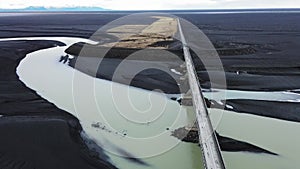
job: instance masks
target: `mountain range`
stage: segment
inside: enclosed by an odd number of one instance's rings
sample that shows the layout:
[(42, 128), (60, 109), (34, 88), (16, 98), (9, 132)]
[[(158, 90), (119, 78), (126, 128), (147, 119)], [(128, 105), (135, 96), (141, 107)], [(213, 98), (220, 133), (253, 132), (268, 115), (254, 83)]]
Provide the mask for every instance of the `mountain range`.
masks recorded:
[(75, 7), (51, 7), (35, 6), (31, 6), (29, 7), (17, 9), (0, 9), (0, 12), (16, 12), (29, 11), (27, 12), (34, 11), (32, 12), (37, 11), (55, 11), (106, 11), (109, 9), (105, 9), (100, 7), (79, 7), (81, 6)]

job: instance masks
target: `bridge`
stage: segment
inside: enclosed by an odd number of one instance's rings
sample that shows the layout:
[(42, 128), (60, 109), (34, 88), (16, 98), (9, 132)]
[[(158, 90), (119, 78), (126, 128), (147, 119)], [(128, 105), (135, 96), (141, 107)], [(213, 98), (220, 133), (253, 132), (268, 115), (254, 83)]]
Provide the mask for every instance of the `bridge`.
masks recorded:
[[(106, 53), (107, 47), (112, 52), (120, 53), (127, 56), (126, 53), (133, 53), (145, 48), (153, 49), (150, 54), (146, 54), (134, 56), (131, 57), (132, 60), (141, 60), (144, 62), (139, 62), (139, 66), (147, 66), (147, 61), (151, 61), (154, 60), (159, 63), (166, 62), (164, 55), (169, 55), (169, 53), (164, 53), (160, 50), (155, 49), (159, 49), (170, 50), (165, 46), (151, 46), (152, 44), (156, 44), (162, 42), (172, 41), (175, 34), (179, 35), (182, 45), (185, 63), (181, 60), (180, 64), (175, 65), (185, 64), (186, 72), (184, 82), (187, 77), (190, 90), (186, 93), (190, 93), (191, 97), (187, 100), (188, 104), (186, 105), (193, 105), (196, 115), (198, 128), (199, 142), (202, 152), (203, 160), (206, 169), (225, 169), (225, 165), (222, 156), (219, 144), (212, 125), (202, 93), (199, 80), (196, 73), (193, 61), (191, 56), (189, 44), (186, 40), (180, 20), (174, 17), (158, 16), (153, 16), (149, 18), (153, 18), (157, 19), (157, 21), (141, 24), (134, 25), (134, 24), (127, 25), (122, 23), (105, 31), (110, 34), (120, 39), (120, 41), (94, 46), (93, 45), (87, 46), (89, 52), (85, 53), (85, 57), (80, 58), (85, 64), (81, 65), (77, 63), (76, 68), (84, 72), (92, 72), (92, 76), (98, 73), (97, 66), (98, 61), (99, 53)], [(116, 82), (127, 84), (127, 79), (132, 79), (134, 76), (128, 71), (123, 71), (121, 75), (113, 80)], [(66, 50), (68, 54), (76, 56), (76, 44)], [(174, 64), (175, 60), (169, 59), (166, 65)], [(170, 71), (170, 66), (160, 67), (166, 71)], [(176, 49), (177, 54), (182, 55), (181, 49)], [(131, 60), (128, 59), (122, 62), (129, 64)], [(107, 58), (114, 58), (115, 54), (110, 56), (106, 55)], [(159, 52), (157, 55), (153, 56), (155, 50)], [(100, 75), (107, 70), (103, 69), (100, 73)], [(169, 82), (166, 86), (166, 88), (170, 88)], [(139, 87), (143, 88), (143, 86), (134, 86)], [(95, 65), (93, 66), (85, 66), (87, 65)], [(143, 81), (143, 83), (147, 83), (147, 81)], [(113, 70), (108, 69), (108, 72)], [(118, 47), (115, 49), (112, 47)], [(130, 65), (133, 67), (136, 65)]]
[(199, 137), (199, 143), (201, 147), (203, 155), (205, 166), (206, 169), (225, 169), (225, 165), (222, 157), (220, 147), (213, 128), (211, 122), (207, 109), (201, 90), (200, 83), (197, 76), (191, 55), (189, 46), (188, 46), (184, 35), (181, 26), (180, 19), (177, 19), (178, 25), (178, 29), (180, 36), (183, 48), (184, 55), (188, 77), (191, 92), (192, 96), (193, 105), (195, 110), (197, 120)]

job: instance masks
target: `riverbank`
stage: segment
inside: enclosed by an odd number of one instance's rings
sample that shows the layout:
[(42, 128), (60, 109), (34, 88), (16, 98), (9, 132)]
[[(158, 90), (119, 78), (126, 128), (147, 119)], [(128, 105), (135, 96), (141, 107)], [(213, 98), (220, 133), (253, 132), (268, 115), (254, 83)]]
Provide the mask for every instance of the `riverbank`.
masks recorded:
[(16, 73), (16, 68), (21, 60), (29, 53), (37, 50), (66, 45), (57, 41), (42, 41), (44, 40), (28, 41), (24, 40), (22, 41), (0, 41), (1, 48), (0, 57), (1, 74), (0, 78), (1, 82), (1, 95), (0, 100), (1, 104), (0, 109), (2, 117), (0, 119), (0, 134), (4, 136), (1, 140), (1, 145), (5, 145), (0, 148), (1, 159), (2, 159), (1, 165), (14, 166), (18, 166), (21, 168), (40, 168), (51, 169), (55, 166), (67, 169), (80, 169), (84, 168), (95, 169), (100, 167), (107, 168), (115, 168), (109, 161), (107, 157), (101, 159), (98, 153), (88, 148), (81, 136), (82, 128), (77, 118), (71, 115), (67, 112), (59, 109), (53, 104), (41, 97), (34, 91), (26, 87), (19, 79)]
[[(277, 169), (284, 168), (297, 168), (299, 164), (299, 150), (297, 145), (299, 140), (296, 134), (299, 129), (298, 123), (275, 119), (262, 117), (263, 113), (259, 112), (257, 116), (252, 114), (257, 113), (256, 100), (289, 101), (296, 102), (299, 85), (299, 56), (299, 21), (299, 14), (290, 13), (286, 14), (277, 13), (273, 14), (239, 14), (218, 14), (208, 15), (188, 14), (180, 15), (191, 21), (204, 31), (218, 48), (222, 48), (221, 57), (226, 73), (229, 88), (241, 91), (229, 94), (233, 97), (239, 99), (251, 99), (253, 100), (239, 100), (231, 102), (241, 113), (211, 109), (210, 113), (213, 117), (217, 114), (221, 114), (222, 120), (216, 120), (215, 125), (220, 134), (226, 136), (250, 143), (279, 154), (279, 156), (269, 156), (264, 154), (237, 152), (223, 152), (227, 167), (250, 169), (254, 167), (259, 168)], [(23, 16), (1, 17), (1, 28), (0, 37), (65, 36), (89, 38), (101, 26), (125, 14), (83, 14), (49, 14), (42, 17), (36, 14)], [(66, 118), (65, 115), (72, 119), (77, 120), (66, 112), (52, 108), (52, 104), (35, 96), (32, 90), (28, 89), (11, 74), (6, 71), (15, 72), (14, 68), (19, 63), (10, 56), (17, 55), (30, 48), (34, 51), (39, 45), (30, 41), (30, 45), (22, 42), (6, 42), (9, 46), (3, 46), (0, 53), (6, 54), (2, 67), (1, 75), (2, 109), (2, 113), (8, 112), (22, 115), (26, 115), (25, 111), (37, 115), (52, 114), (57, 115), (63, 113), (59, 118)], [(197, 74), (203, 77), (202, 86), (209, 88), (209, 80), (200, 66)], [(284, 104), (285, 111), (274, 111), (282, 116), (288, 111), (294, 113), (289, 107), (298, 107), (291, 104)], [(14, 43), (19, 43), (24, 45), (21, 49), (8, 47)], [(247, 101), (252, 104), (251, 112), (245, 112), (244, 105), (248, 105)], [(295, 95), (286, 95), (287, 89), (294, 91)], [(176, 159), (181, 157), (169, 158), (170, 165)], [(105, 37), (108, 42), (116, 37)], [(68, 90), (62, 87), (54, 89), (63, 91)], [(266, 92), (277, 91), (273, 96), (273, 92), (266, 96)], [(46, 79), (47, 76), (43, 75), (41, 79)], [(214, 74), (218, 77), (218, 71)], [(262, 102), (266, 105), (270, 102)], [(261, 93), (256, 91), (267, 91)], [(269, 109), (263, 105), (265, 110)], [(16, 148), (12, 150), (19, 152)], [(278, 105), (277, 102), (271, 105)]]

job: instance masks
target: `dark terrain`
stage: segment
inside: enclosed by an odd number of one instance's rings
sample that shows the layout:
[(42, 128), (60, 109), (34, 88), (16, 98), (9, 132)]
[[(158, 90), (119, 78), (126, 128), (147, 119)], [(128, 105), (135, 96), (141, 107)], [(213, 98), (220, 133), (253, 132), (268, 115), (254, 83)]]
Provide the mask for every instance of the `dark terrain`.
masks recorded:
[(108, 162), (108, 158), (106, 155), (90, 150), (81, 136), (82, 129), (78, 119), (66, 112), (57, 108), (55, 105), (42, 98), (34, 91), (28, 88), (19, 80), (15, 70), (19, 63), (27, 53), (42, 49), (65, 44), (55, 41), (0, 41), (1, 50), (0, 54), (1, 74), (0, 78), (1, 82), (0, 110), (3, 117), (0, 118), (0, 133), (1, 137), (0, 142), (0, 168), (3, 169), (29, 169), (36, 168), (51, 169), (55, 168), (68, 169), (83, 169), (81, 168), (95, 169), (100, 167), (105, 168), (116, 168)]
[[(225, 107), (225, 110), (228, 110), (234, 112), (245, 113), (250, 114), (267, 117), (278, 119), (295, 122), (300, 122), (300, 106), (299, 102), (271, 101), (258, 100), (244, 99), (230, 99), (221, 102), (226, 103), (226, 105), (230, 105), (232, 108)], [(210, 108), (215, 108), (224, 109), (222, 105), (218, 105), (218, 103), (214, 102), (214, 105)]]
[[(217, 133), (216, 132), (216, 136), (220, 145), (220, 147), (222, 151), (235, 152), (243, 151), (246, 152), (259, 153), (263, 153), (273, 155), (279, 155), (277, 154), (259, 147), (246, 142), (240, 141), (230, 138), (222, 136)], [(199, 143), (199, 138), (198, 131), (196, 130), (188, 130), (185, 128), (181, 128), (174, 130), (172, 136), (173, 136), (185, 142), (195, 143)]]
[[(106, 154), (99, 154), (89, 149), (80, 134), (82, 129), (77, 119), (36, 94), (33, 90), (29, 89), (19, 80), (15, 69), (26, 54), (37, 50), (65, 44), (53, 41), (5, 41), (0, 43), (0, 62), (1, 66), (0, 75), (0, 115), (4, 115), (0, 119), (0, 131), (1, 137), (0, 144), (6, 146), (0, 146), (0, 168), (6, 169), (19, 168), (38, 168), (49, 169), (55, 168), (72, 169), (115, 168), (109, 163)], [(300, 13), (244, 14), (215, 14), (211, 15), (195, 14), (183, 14), (177, 15), (190, 21), (206, 33), (217, 49), (226, 72), (227, 88), (231, 89), (253, 91), (282, 91), (300, 89), (300, 54)], [(99, 14), (93, 13), (75, 14), (56, 14), (38, 14), (19, 16), (0, 16), (0, 38), (43, 36), (47, 37), (51, 36), (78, 37), (88, 38), (102, 26), (111, 21), (126, 14), (111, 13)], [(248, 113), (286, 120), (300, 122), (296, 111), (298, 103), (287, 103), (246, 100), (228, 100), (228, 104), (234, 107), (233, 112)], [(219, 137), (222, 150), (227, 151), (244, 151), (273, 153), (253, 145), (242, 143), (226, 137)], [(210, 88), (210, 82), (204, 67), (199, 61), (195, 61), (200, 81), (203, 88)], [(166, 86), (171, 85), (173, 91), (177, 90), (173, 80), (163, 75), (155, 79), (154, 84), (159, 85), (165, 83), (163, 90), (171, 93)], [(137, 82), (146, 77), (142, 75), (135, 78)], [(280, 107), (280, 109), (269, 109), (272, 105)], [(220, 72), (214, 71), (216, 78)], [(266, 115), (266, 109), (272, 110)]]

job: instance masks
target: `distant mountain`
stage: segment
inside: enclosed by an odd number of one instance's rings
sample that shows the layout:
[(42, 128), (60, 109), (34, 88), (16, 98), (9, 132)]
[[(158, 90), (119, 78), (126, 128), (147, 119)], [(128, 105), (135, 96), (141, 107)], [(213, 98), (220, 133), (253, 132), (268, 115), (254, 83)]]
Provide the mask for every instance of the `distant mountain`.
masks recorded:
[(106, 11), (109, 9), (105, 9), (100, 7), (64, 7), (60, 8), (50, 7), (49, 8), (41, 6), (32, 6), (28, 7), (19, 9), (0, 9), (0, 12), (20, 12), (24, 11), (25, 12), (32, 11), (32, 12), (36, 11), (40, 12), (55, 11)]

